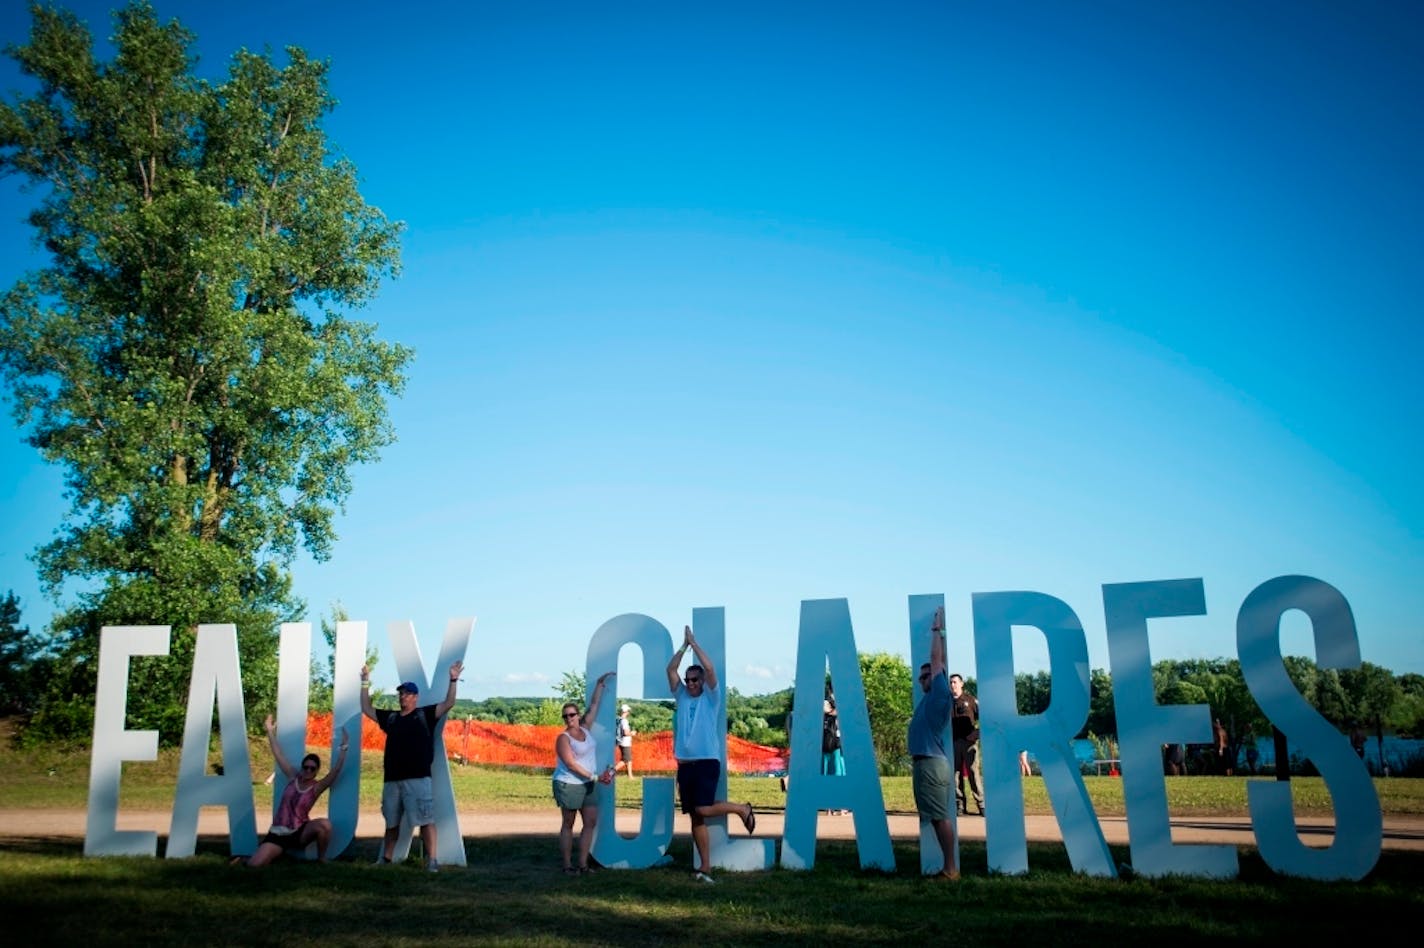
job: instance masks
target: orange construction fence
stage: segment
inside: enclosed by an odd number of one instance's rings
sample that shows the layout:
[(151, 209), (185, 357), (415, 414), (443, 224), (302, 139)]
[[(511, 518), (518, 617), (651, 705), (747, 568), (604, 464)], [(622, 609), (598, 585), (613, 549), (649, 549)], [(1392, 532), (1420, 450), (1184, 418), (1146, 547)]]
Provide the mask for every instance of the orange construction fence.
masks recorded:
[[(555, 741), (562, 727), (555, 725), (519, 725), (473, 720), (446, 720), (443, 733), (447, 757), (462, 763), (554, 769)], [(727, 764), (729, 773), (757, 775), (783, 772), (787, 766), (784, 749), (760, 745), (729, 734), (727, 738)], [(674, 772), (676, 767), (671, 730), (636, 736), (633, 740), (633, 764), (636, 772)], [(316, 747), (332, 747), (333, 723), (331, 714), (310, 714), (307, 723), (307, 745)], [(362, 715), (360, 742), (364, 750), (384, 750), (384, 734), (374, 722)]]

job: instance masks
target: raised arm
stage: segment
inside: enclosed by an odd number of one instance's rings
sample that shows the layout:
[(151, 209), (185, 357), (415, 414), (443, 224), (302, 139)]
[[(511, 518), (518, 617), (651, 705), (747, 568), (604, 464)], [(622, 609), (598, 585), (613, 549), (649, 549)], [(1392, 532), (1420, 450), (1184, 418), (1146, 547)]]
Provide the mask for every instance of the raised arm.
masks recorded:
[(347, 730), (344, 726), (341, 730), (341, 742), (339, 746), (338, 754), (327, 774), (317, 784), (318, 795), (324, 792), (336, 781), (342, 770), (345, 761), (349, 743), (349, 738)]
[(680, 666), (683, 658), (689, 646), (689, 641), (691, 634), (690, 627), (685, 626), (684, 643), (674, 654), (667, 667), (667, 675), (670, 691), (676, 694), (680, 685)]
[(296, 772), (294, 768), (284, 755), (277, 741), (275, 734), (275, 722), (273, 716), (269, 714), (265, 719), (264, 724), (266, 733), (276, 766), (288, 779), (294, 778)]
[(448, 713), (455, 703), (458, 681), (463, 669), (463, 661), (457, 661), (451, 665), (449, 675), (449, 683), (446, 697), (435, 708), (436, 717), (442, 717)]
[(932, 679), (946, 670), (944, 631), (945, 627), (944, 612), (942, 605), (936, 611), (932, 626), (930, 648), (930, 670)]
[(362, 713), (374, 721), (378, 719), (370, 698), (370, 671), (369, 666), (363, 666), (360, 675), (361, 686), (360, 691), (360, 702)]
[(718, 686), (718, 677), (716, 671), (707, 655), (694, 638), (692, 631), (689, 626), (685, 626), (685, 640), (692, 650), (698, 662), (702, 667), (705, 687), (710, 690), (716, 690)]
[(614, 671), (609, 671), (600, 676), (597, 680), (587, 710), (582, 719), (583, 726), (587, 727), (597, 718), (598, 710), (605, 692), (607, 679), (615, 675)]

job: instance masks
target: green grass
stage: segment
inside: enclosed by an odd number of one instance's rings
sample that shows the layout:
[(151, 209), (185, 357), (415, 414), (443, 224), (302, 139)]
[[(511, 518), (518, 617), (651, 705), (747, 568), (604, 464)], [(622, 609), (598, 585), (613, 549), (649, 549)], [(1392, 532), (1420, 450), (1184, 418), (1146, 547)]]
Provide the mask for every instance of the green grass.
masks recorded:
[[(553, 834), (466, 838), (468, 866), (432, 876), (414, 866), (375, 867), (376, 840), (359, 839), (340, 860), (325, 866), (283, 861), (265, 871), (229, 868), (225, 838), (201, 837), (193, 859), (83, 858), (79, 839), (0, 838), (0, 906), (7, 943), (122, 945), (287, 944), (320, 940), (339, 945), (752, 945), (907, 944), (932, 942), (1074, 944), (1267, 940), (1300, 944), (1359, 937), (1361, 924), (1388, 926), (1413, 920), (1424, 910), (1424, 853), (1386, 851), (1365, 881), (1347, 884), (1318, 883), (1277, 876), (1248, 848), (1241, 848), (1241, 877), (1230, 882), (1180, 878), (1103, 880), (1074, 875), (1061, 844), (1029, 844), (1030, 873), (1010, 878), (989, 875), (983, 843), (962, 845), (963, 882), (952, 886), (919, 878), (914, 842), (895, 843), (898, 874), (861, 871), (854, 842), (821, 840), (814, 870), (723, 873), (715, 887), (690, 880), (690, 845), (684, 830), (674, 840), (672, 868), (563, 877)], [(76, 748), (0, 749), (0, 804), (8, 808), (85, 806), (88, 749)], [(462, 805), (483, 810), (549, 809), (548, 775), (455, 767), (455, 792)], [(1173, 813), (1245, 814), (1245, 778), (1174, 778), (1167, 781)], [(177, 752), (165, 752), (157, 762), (125, 765), (123, 807), (168, 809), (178, 766)], [(1397, 779), (1376, 782), (1387, 814), (1424, 813), (1424, 781)], [(785, 802), (775, 779), (732, 777), (729, 795), (772, 810)], [(1100, 814), (1121, 813), (1121, 780), (1107, 777), (1085, 779)], [(1330, 812), (1320, 780), (1292, 780), (1301, 812)], [(887, 810), (910, 811), (908, 778), (884, 779)], [(254, 780), (260, 813), (271, 799), (262, 779), (271, 761), (254, 745)], [(379, 757), (365, 755), (362, 800), (379, 798)], [(1041, 779), (1027, 780), (1024, 799), (1029, 812), (1049, 812)], [(638, 804), (640, 781), (620, 781), (620, 804)], [(1118, 862), (1128, 862), (1126, 848), (1112, 847)]]
[(431, 945), (908, 944), (938, 942), (990, 945), (1022, 940), (1051, 945), (1268, 939), (1283, 944), (1321, 943), (1321, 939), (1359, 937), (1361, 922), (1392, 926), (1419, 917), (1424, 901), (1418, 882), (1424, 859), (1414, 854), (1385, 853), (1367, 880), (1353, 884), (1316, 883), (1274, 876), (1252, 853), (1243, 856), (1241, 878), (1226, 883), (1191, 879), (1105, 880), (1073, 875), (1059, 846), (1031, 846), (1029, 874), (1015, 877), (989, 876), (983, 845), (963, 846), (964, 881), (951, 886), (902, 871), (918, 864), (913, 844), (896, 844), (899, 875), (861, 871), (851, 842), (823, 841), (814, 870), (721, 874), (715, 887), (692, 882), (688, 872), (690, 850), (684, 835), (674, 843), (675, 867), (569, 878), (560, 874), (553, 838), (533, 836), (467, 840), (469, 866), (432, 876), (412, 866), (374, 867), (375, 843), (361, 840), (349, 859), (323, 866), (283, 862), (262, 871), (228, 868), (223, 841), (206, 837), (192, 859), (82, 858), (73, 843), (7, 843), (0, 847), (0, 909), (7, 921), (7, 943), (21, 944), (27, 934), (46, 944), (263, 945), (324, 940), (341, 945)]

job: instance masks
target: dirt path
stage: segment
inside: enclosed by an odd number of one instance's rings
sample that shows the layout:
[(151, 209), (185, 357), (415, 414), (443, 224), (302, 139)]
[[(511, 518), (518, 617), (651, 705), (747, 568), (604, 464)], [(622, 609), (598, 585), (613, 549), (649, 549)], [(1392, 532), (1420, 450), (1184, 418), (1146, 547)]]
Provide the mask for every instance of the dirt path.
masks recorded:
[[(86, 831), (86, 813), (79, 809), (0, 809), (0, 839), (83, 838)], [(462, 836), (485, 837), (504, 835), (556, 835), (559, 816), (552, 808), (534, 811), (494, 811), (462, 810), (459, 815)], [(1175, 843), (1226, 843), (1241, 846), (1255, 846), (1255, 838), (1247, 818), (1205, 816), (1172, 818), (1172, 838)], [(1424, 818), (1385, 818), (1383, 849), (1424, 851)], [(171, 815), (163, 811), (121, 811), (115, 827), (120, 830), (145, 830), (167, 835)], [(1333, 818), (1300, 818), (1297, 822), (1302, 839), (1310, 846), (1325, 847), (1333, 842)], [(817, 829), (818, 839), (848, 839), (854, 837), (854, 819), (851, 815), (821, 815)], [(1062, 838), (1054, 816), (1025, 816), (1026, 836), (1032, 842), (1055, 842)], [(199, 816), (199, 835), (227, 835), (226, 812), (206, 807)], [(891, 813), (888, 818), (892, 838), (912, 839), (918, 836), (918, 818), (912, 814)], [(384, 826), (378, 810), (362, 810), (356, 829), (357, 838), (378, 839)], [(784, 814), (777, 810), (758, 814), (758, 836), (780, 839), (784, 828)], [(1129, 841), (1125, 817), (1108, 817), (1100, 820), (1107, 843), (1124, 845)], [(982, 841), (985, 837), (985, 819), (975, 816), (958, 818), (957, 827), (963, 840)], [(616, 819), (619, 831), (631, 836), (638, 831), (640, 811), (619, 809)], [(674, 831), (682, 835), (688, 831), (686, 817), (678, 816)]]

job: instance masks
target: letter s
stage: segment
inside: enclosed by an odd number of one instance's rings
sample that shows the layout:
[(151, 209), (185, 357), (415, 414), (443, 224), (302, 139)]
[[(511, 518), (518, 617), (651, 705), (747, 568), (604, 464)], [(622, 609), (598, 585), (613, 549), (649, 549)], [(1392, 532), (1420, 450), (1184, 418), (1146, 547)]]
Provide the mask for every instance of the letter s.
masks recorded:
[(1287, 675), (1280, 651), (1279, 628), (1281, 615), (1296, 608), (1310, 617), (1318, 666), (1333, 669), (1358, 668), (1361, 662), (1357, 633), (1351, 609), (1342, 594), (1330, 585), (1309, 577), (1284, 575), (1260, 584), (1243, 602), (1237, 620), (1238, 653), (1247, 687), (1267, 717), (1296, 743), (1319, 770), (1332, 797), (1336, 818), (1335, 840), (1326, 850), (1304, 846), (1296, 831), (1289, 782), (1249, 782), (1248, 797), (1253, 826), (1263, 859), (1280, 873), (1319, 879), (1360, 879), (1373, 869), (1382, 845), (1382, 818), (1377, 794), (1368, 772), (1342, 735), (1307, 703)]

